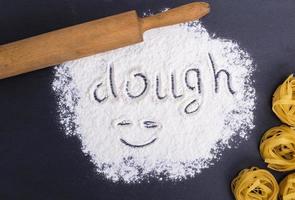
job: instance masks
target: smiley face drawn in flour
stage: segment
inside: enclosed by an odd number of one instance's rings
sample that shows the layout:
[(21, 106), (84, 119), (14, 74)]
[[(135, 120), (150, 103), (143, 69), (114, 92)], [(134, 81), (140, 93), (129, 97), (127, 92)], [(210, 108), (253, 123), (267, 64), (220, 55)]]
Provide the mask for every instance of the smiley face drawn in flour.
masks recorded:
[[(161, 130), (162, 126), (160, 123), (153, 120), (145, 120), (147, 119), (136, 121), (128, 120), (128, 118), (124, 116), (125, 117), (120, 117), (120, 118), (113, 121), (112, 125), (113, 127), (118, 133), (121, 143), (132, 148), (141, 148), (146, 147), (153, 144), (158, 138), (159, 131)], [(143, 141), (139, 140), (135, 141), (129, 141), (128, 137), (128, 133), (134, 133), (142, 135), (140, 136), (145, 135)]]

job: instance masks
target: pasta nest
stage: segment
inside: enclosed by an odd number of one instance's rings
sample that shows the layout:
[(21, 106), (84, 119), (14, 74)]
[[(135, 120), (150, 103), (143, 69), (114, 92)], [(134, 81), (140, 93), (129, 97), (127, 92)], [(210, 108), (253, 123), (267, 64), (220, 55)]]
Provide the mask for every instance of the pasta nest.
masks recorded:
[(265, 162), (268, 163), (268, 167), (274, 170), (279, 171), (287, 171), (295, 169), (295, 131), (291, 128), (285, 125), (274, 127), (268, 130), (263, 136), (261, 140), (260, 147), (260, 153)]
[(251, 168), (242, 170), (238, 175), (232, 182), (231, 187), (235, 197), (238, 200), (277, 200), (278, 195), (279, 191), (279, 187), (278, 184), (272, 174), (266, 170), (257, 168), (258, 167), (253, 167)]
[(295, 173), (293, 173), (284, 178), (281, 182), (279, 186), (280, 188), (280, 199), (283, 200), (295, 200)]
[(282, 122), (287, 124), (291, 126), (295, 126), (295, 77), (291, 74), (276, 90), (273, 96), (272, 107), (273, 112), (275, 113)]

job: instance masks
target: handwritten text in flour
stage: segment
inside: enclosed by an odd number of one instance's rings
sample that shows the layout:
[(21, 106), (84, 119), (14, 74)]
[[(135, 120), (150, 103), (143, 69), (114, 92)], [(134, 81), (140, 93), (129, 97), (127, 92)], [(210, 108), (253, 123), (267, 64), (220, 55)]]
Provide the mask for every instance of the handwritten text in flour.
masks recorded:
[[(119, 89), (129, 100), (138, 100), (145, 97), (147, 93), (151, 93), (157, 101), (163, 101), (167, 99), (178, 99), (181, 101), (186, 95), (195, 96), (183, 107), (183, 112), (188, 115), (197, 112), (201, 105), (201, 100), (203, 92), (203, 88), (201, 72), (198, 66), (191, 65), (185, 68), (182, 76), (176, 73), (172, 72), (168, 75), (169, 80), (165, 82), (161, 80), (161, 74), (159, 73), (154, 76), (150, 76), (143, 72), (136, 72), (128, 74), (129, 75), (122, 87), (116, 87), (116, 80), (114, 75), (115, 65), (110, 63), (108, 67), (107, 80), (96, 83), (96, 84), (91, 93), (96, 101), (99, 103), (105, 103), (111, 98), (115, 99), (120, 98)], [(230, 95), (234, 95), (235, 92), (232, 86), (231, 75), (227, 70), (223, 69), (216, 70), (216, 64), (214, 63), (214, 59), (210, 53), (208, 53), (209, 67), (211, 68), (212, 80), (214, 80), (214, 93), (218, 93), (221, 86), (221, 79), (226, 79), (226, 84), (224, 85), (227, 89)]]

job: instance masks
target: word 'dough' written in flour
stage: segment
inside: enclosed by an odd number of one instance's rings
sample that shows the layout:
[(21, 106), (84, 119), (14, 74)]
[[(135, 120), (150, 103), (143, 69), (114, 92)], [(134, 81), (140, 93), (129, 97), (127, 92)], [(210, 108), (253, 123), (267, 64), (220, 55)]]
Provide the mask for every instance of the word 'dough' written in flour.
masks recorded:
[[(125, 77), (121, 74), (117, 74), (116, 79), (114, 75), (114, 64), (109, 64), (104, 63), (103, 67), (107, 68), (104, 79), (106, 81), (96, 81), (92, 90), (91, 89), (91, 94), (98, 103), (108, 102), (109, 98), (117, 99), (121, 96), (124, 96), (130, 100), (140, 100), (140, 98), (144, 98), (147, 93), (151, 92), (154, 96), (153, 100), (156, 104), (156, 101), (164, 103), (165, 101), (170, 99), (174, 100), (178, 99), (180, 102), (188, 96), (193, 96), (184, 107), (183, 112), (186, 114), (192, 114), (197, 112), (201, 104), (202, 95), (204, 91), (201, 73), (199, 67), (191, 64), (183, 70), (179, 78), (175, 72), (172, 72), (163, 76), (169, 80), (163, 81), (163, 77), (161, 74), (157, 73), (147, 75), (146, 73), (135, 68), (128, 75), (125, 80), (119, 81), (120, 77)], [(211, 54), (208, 52), (209, 66), (211, 68), (205, 68), (211, 71), (212, 75), (212, 80), (214, 83), (214, 92), (217, 93), (219, 89), (219, 84), (222, 75), (224, 75), (226, 80), (226, 85), (231, 95), (234, 95), (234, 90), (232, 89), (231, 76), (227, 70), (223, 69), (217, 71)], [(120, 88), (116, 87), (118, 81), (120, 85), (124, 86)], [(136, 91), (132, 92), (131, 86), (132, 84)], [(181, 80), (176, 81), (177, 77)]]
[(252, 74), (254, 69), (251, 57), (233, 41), (216, 38), (212, 38), (201, 24), (195, 23), (178, 25), (152, 30), (145, 33), (144, 38), (145, 42), (138, 44), (74, 61), (68, 62), (56, 68), (55, 78), (53, 82), (53, 88), (57, 95), (59, 116), (61, 124), (67, 135), (78, 135), (82, 142), (84, 152), (91, 155), (93, 161), (97, 167), (97, 171), (113, 181), (137, 182), (149, 177), (164, 178), (176, 180), (194, 176), (211, 165), (224, 148), (230, 147), (229, 141), (235, 136), (246, 138), (249, 131), (254, 127), (253, 120), (253, 111), (255, 107), (255, 91), (253, 87)]

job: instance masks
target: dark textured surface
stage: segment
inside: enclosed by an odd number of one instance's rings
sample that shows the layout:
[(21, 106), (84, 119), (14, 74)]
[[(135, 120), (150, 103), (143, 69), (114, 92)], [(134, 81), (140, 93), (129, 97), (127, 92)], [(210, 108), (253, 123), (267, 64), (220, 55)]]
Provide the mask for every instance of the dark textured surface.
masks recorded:
[[(196, 199), (216, 200), (233, 199), (230, 189), (230, 182), (237, 172), (243, 168), (254, 165), (265, 167), (258, 153), (258, 143), (263, 132), (269, 128), (280, 123), (271, 111), (271, 96), (277, 85), (295, 70), (295, 0), (245, 0), (241, 1), (231, 0), (211, 1), (212, 13), (201, 21), (211, 34), (216, 32), (216, 36), (235, 40), (247, 51), (252, 55), (257, 66), (255, 74), (257, 95), (257, 108), (255, 114), (255, 122), (256, 126), (249, 140), (241, 143), (237, 149), (226, 150), (223, 154), (220, 161), (195, 178), (179, 182), (160, 182), (153, 180), (149, 183), (127, 185), (122, 183), (112, 183), (95, 174), (93, 164), (82, 154), (80, 141), (76, 137), (66, 138), (58, 127), (56, 104), (50, 84), (53, 78), (53, 69), (47, 69), (24, 75), (0, 81), (0, 199), (8, 200), (13, 199), (47, 200), (85, 199), (89, 200), (128, 199), (145, 200), (159, 199), (182, 200)], [(0, 43), (2, 44), (56, 29), (133, 9), (137, 10), (139, 14), (149, 10), (156, 12), (166, 7), (173, 7), (190, 2), (186, 0), (53, 0), (49, 1), (31, 0), (0, 0)], [(279, 181), (285, 174), (274, 173)]]

